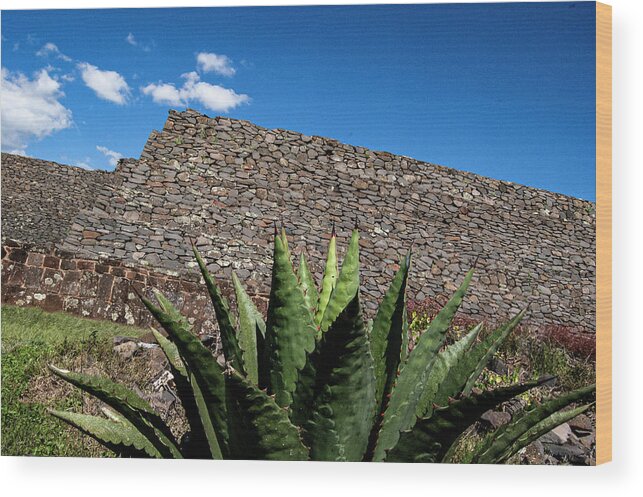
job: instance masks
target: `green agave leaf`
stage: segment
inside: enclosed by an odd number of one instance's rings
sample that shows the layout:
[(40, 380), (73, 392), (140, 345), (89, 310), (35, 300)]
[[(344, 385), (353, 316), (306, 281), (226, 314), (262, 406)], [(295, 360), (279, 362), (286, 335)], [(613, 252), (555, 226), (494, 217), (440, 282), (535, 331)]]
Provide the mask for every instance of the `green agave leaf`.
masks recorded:
[(265, 335), (265, 323), (261, 315), (243, 287), (236, 274), (233, 271), (232, 278), (236, 296), (239, 319), (239, 330), (238, 341), (243, 357), (243, 362), (248, 378), (257, 385), (259, 380), (257, 352), (257, 328)]
[[(312, 290), (311, 298), (307, 300), (308, 307), (316, 307), (314, 322), (318, 327), (316, 338), (320, 339), (322, 335), (320, 324), (329, 301), (337, 282), (338, 274), (336, 247), (336, 235), (334, 225), (328, 247), (326, 263), (322, 281), (322, 290), (318, 294), (303, 253), (299, 268), (299, 278), (303, 288)], [(299, 374), (291, 408), (291, 419), (297, 426), (303, 426), (311, 416), (313, 391), (316, 372), (315, 361), (318, 355), (318, 349), (307, 355), (306, 364)], [(316, 302), (315, 306), (311, 305), (312, 301)]]
[(314, 460), (339, 461), (361, 461), (365, 453), (373, 419), (373, 407), (375, 403), (375, 382), (372, 359), (359, 302), (359, 297), (357, 291), (349, 304), (333, 323), (320, 342), (314, 391), (312, 420), (306, 426), (306, 440), (310, 441), (311, 455)]
[(400, 267), (395, 276), (377, 311), (370, 335), (371, 350), (373, 355), (376, 384), (376, 396), (378, 407), (378, 414), (384, 411), (387, 401), (387, 397), (390, 392), (405, 350), (408, 348), (408, 337), (405, 332), (406, 314), (406, 290), (410, 261), (410, 253), (400, 261)]
[(186, 367), (181, 358), (177, 347), (168, 339), (159, 332), (159, 331), (152, 327), (151, 330), (156, 341), (168, 360), (170, 367), (178, 373), (172, 375), (176, 378), (177, 374), (182, 377), (187, 381), (188, 379), (188, 375)]
[(79, 430), (83, 433), (91, 437), (117, 454), (122, 457), (151, 458), (162, 458), (161, 454), (149, 440), (135, 427), (130, 423), (123, 420), (119, 421), (83, 414), (47, 409), (50, 414)]
[(284, 247), (288, 256), (288, 259), (291, 260), (291, 253), (289, 249), (288, 240), (285, 228), (282, 226), (280, 233), (281, 240), (283, 241)]
[(460, 382), (463, 373), (468, 376), (462, 390), (464, 394), (470, 393), (483, 370), (508, 336), (522, 320), (526, 312), (526, 308), (514, 316), (511, 320), (494, 330), (491, 334), (478, 344), (474, 348), (462, 364), (462, 368), (453, 372)]
[(49, 365), (49, 369), (57, 376), (104, 402), (125, 417), (157, 450), (164, 458), (182, 458), (178, 445), (170, 430), (160, 417), (152, 408), (149, 403), (127, 388), (106, 378), (68, 371)]
[(195, 400), (209, 445), (211, 457), (219, 460), (228, 453), (227, 430), (225, 407), (225, 384), (223, 376), (223, 370), (211, 353), (189, 329), (181, 321), (172, 318), (171, 314), (155, 306), (149, 299), (139, 294), (140, 299), (166, 331), (179, 352), (189, 374), (189, 380), (190, 386), (194, 393)]
[(498, 459), (498, 462), (505, 462), (520, 450), (558, 426), (573, 419), (587, 410), (596, 403), (589, 403), (573, 409), (557, 412), (548, 417), (526, 432), (514, 442), (508, 451), (502, 457)]
[(483, 413), (516, 396), (547, 381), (549, 377), (538, 381), (487, 391), (480, 394), (453, 401), (448, 406), (435, 409), (431, 416), (418, 419), (411, 430), (403, 431), (397, 444), (387, 455), (386, 462), (440, 462), (463, 432), (479, 418)]
[(172, 302), (163, 295), (159, 290), (153, 289), (153, 293), (159, 304), (162, 310), (167, 313), (170, 318), (178, 322), (182, 326), (189, 330), (192, 328), (189, 322), (172, 303)]
[(396, 446), (401, 431), (411, 429), (416, 419), (416, 412), (418, 403), (424, 391), (431, 370), (435, 362), (439, 350), (443, 344), (446, 333), (462, 301), (474, 272), (470, 269), (461, 285), (444, 307), (435, 317), (429, 325), (428, 329), (422, 334), (401, 370), (391, 394), (390, 400), (384, 415), (373, 459), (377, 461), (383, 461), (387, 451)]
[(275, 236), (274, 255), (271, 289), (266, 327), (265, 354), (265, 363), (269, 378), (269, 391), (276, 395), (276, 402), (283, 407), (290, 405), (300, 369), (305, 366), (307, 353), (311, 352), (315, 346), (316, 328), (289, 258), (287, 248), (280, 236)]
[(260, 327), (259, 323), (256, 323), (256, 330), (257, 354), (258, 376), (258, 386), (262, 389), (268, 389), (270, 380), (268, 363), (267, 361), (268, 352), (266, 346), (266, 341), (265, 337), (266, 329)]
[(309, 269), (306, 258), (303, 252), (300, 255), (300, 261), (298, 269), (298, 278), (303, 292), (307, 307), (313, 315), (315, 314), (319, 300), (319, 296), (313, 276)]
[(291, 424), (286, 410), (276, 404), (275, 400), (248, 380), (237, 373), (233, 371), (226, 375), (227, 398), (230, 424), (231, 458), (236, 459), (269, 460), (307, 460), (309, 456), (308, 450), (302, 443), (298, 428)]
[(195, 246), (193, 246), (193, 251), (203, 277), (214, 308), (221, 338), (223, 351), (226, 361), (230, 362), (235, 369), (245, 374), (241, 350), (237, 340), (237, 334), (227, 299), (224, 297), (214, 279), (210, 274), (204, 261)]
[(559, 396), (531, 409), (526, 410), (516, 417), (509, 423), (499, 428), (487, 436), (471, 454), (471, 463), (494, 464), (505, 460), (518, 450), (523, 447), (522, 443), (530, 443), (535, 435), (544, 428), (548, 427), (547, 432), (567, 420), (564, 416), (556, 416), (548, 422), (543, 424), (540, 428), (535, 428), (551, 416), (573, 403), (581, 401), (592, 395), (595, 391), (595, 385), (590, 385)]
[(320, 324), (321, 332), (324, 333), (347, 306), (353, 298), (359, 289), (359, 233), (357, 229), (353, 229), (351, 238), (348, 249), (342, 263), (342, 267), (335, 287), (332, 293)]
[(300, 370), (295, 390), (293, 393), (293, 401), (290, 407), (290, 417), (293, 424), (303, 427), (310, 418), (312, 412), (316, 374), (317, 367), (316, 363), (319, 359), (319, 344), (314, 351), (307, 355), (305, 367)]
[(201, 459), (210, 457), (210, 452), (206, 433), (194, 390), (192, 386), (191, 376), (180, 356), (178, 348), (168, 339), (152, 327), (152, 332), (157, 342), (165, 354), (170, 365), (170, 370), (175, 382), (177, 394), (184, 409), (185, 413), (190, 428), (189, 445), (181, 445), (181, 452), (188, 458)]
[(320, 325), (329, 301), (337, 282), (338, 274), (338, 269), (336, 249), (336, 235), (334, 227), (329, 242), (325, 267), (323, 275), (321, 291), (319, 297), (317, 311), (315, 315), (315, 324), (319, 326)]
[(468, 375), (458, 379), (458, 366), (465, 358), (469, 352), (482, 327), (482, 322), (469, 331), (465, 336), (439, 353), (429, 375), (423, 392), (416, 407), (416, 415), (421, 418), (430, 417), (433, 410), (433, 404), (444, 405), (450, 397), (454, 397), (461, 392), (463, 384)]

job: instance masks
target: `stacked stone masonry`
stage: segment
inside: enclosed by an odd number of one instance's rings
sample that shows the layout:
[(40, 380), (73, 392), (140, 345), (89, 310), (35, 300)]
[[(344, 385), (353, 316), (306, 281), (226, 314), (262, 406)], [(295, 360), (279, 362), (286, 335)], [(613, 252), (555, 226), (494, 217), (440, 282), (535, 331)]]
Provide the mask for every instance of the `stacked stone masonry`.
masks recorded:
[(2, 178), (2, 239), (9, 237), (38, 244), (59, 242), (66, 234), (74, 218), (81, 209), (91, 208), (96, 197), (101, 190), (109, 185), (115, 175), (104, 171), (90, 171), (79, 168), (31, 158), (3, 153), (1, 158)]
[(357, 225), (361, 232), (363, 296), (371, 311), (390, 281), (400, 256), (413, 245), (413, 267), (410, 290), (412, 300), (441, 299), (452, 291), (477, 258), (477, 276), (462, 310), (471, 317), (496, 321), (529, 304), (529, 322), (535, 325), (555, 324), (593, 331), (595, 326), (595, 208), (592, 202), (484, 177), (411, 159), (285, 130), (261, 128), (249, 122), (220, 117), (214, 119), (190, 110), (171, 113), (162, 131), (152, 132), (139, 159), (121, 160), (111, 179), (92, 191), (93, 202), (79, 211), (58, 241), (57, 249), (83, 259), (117, 261), (128, 267), (154, 270), (179, 281), (193, 276), (196, 271), (187, 236), (191, 236), (210, 263), (211, 272), (227, 281), (234, 269), (253, 294), (264, 295), (268, 291), (273, 223), (285, 224), (294, 254), (305, 249), (313, 268), (319, 277), (331, 225), (335, 222), (342, 247), (346, 245), (351, 229)]

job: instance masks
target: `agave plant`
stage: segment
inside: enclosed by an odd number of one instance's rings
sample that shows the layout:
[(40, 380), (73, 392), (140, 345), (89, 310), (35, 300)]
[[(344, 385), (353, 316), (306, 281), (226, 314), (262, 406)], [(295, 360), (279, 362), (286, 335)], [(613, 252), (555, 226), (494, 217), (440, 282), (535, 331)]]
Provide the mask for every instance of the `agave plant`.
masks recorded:
[[(331, 237), (320, 291), (302, 254), (295, 273), (285, 231), (275, 234), (271, 292), (265, 322), (236, 276), (232, 275), (239, 318), (234, 319), (227, 302), (196, 248), (192, 247), (213, 304), (220, 333), (225, 363), (223, 367), (191, 331), (190, 325), (166, 297), (156, 291), (157, 304), (139, 294), (145, 305), (168, 334), (153, 332), (167, 359), (190, 429), (179, 441), (160, 417), (141, 396), (107, 379), (50, 367), (55, 374), (106, 403), (105, 417), (58, 411), (50, 412), (125, 457), (417, 462), (453, 462), (454, 450), (464, 433), (486, 411), (545, 382), (551, 378), (485, 391), (474, 389), (476, 380), (499, 346), (523, 318), (524, 311), (480, 339), (481, 323), (453, 344), (445, 347), (445, 338), (474, 273), (470, 271), (443, 309), (437, 314), (409, 353), (406, 296), (411, 254), (404, 256), (372, 322), (364, 323), (359, 288), (359, 235), (355, 229), (339, 272), (337, 261), (335, 232)], [(519, 413), (507, 424), (487, 435), (466, 457), (466, 463), (503, 463), (520, 449), (558, 425), (589, 408), (595, 386), (588, 386), (548, 401)]]

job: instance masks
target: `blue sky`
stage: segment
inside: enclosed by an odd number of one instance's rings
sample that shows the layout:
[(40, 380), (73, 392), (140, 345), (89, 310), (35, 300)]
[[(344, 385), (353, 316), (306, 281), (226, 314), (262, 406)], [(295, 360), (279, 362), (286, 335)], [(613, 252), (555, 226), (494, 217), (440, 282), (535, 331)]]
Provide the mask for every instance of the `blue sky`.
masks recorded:
[(249, 120), (263, 126), (290, 129), (418, 159), (591, 200), (595, 200), (595, 14), (594, 3), (471, 4), (175, 9), (2, 11), (2, 149), (64, 163), (110, 170), (118, 157), (138, 157), (151, 130), (162, 128), (169, 108), (194, 108), (211, 116), (222, 115)]

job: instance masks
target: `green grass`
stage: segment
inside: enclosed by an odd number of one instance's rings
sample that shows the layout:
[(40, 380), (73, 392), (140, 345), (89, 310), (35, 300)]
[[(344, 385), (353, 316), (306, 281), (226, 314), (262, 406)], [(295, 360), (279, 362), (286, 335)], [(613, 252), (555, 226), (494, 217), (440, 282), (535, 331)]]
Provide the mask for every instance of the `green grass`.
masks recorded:
[(139, 336), (146, 332), (144, 330), (107, 321), (100, 321), (82, 318), (61, 312), (55, 313), (49, 313), (36, 308), (8, 306), (4, 305), (2, 309), (1, 315), (2, 329), (2, 347), (37, 343), (41, 342), (51, 346), (56, 346), (65, 343), (78, 343), (89, 338), (92, 333), (98, 333), (99, 339), (110, 339), (116, 336)]
[(112, 340), (114, 336), (141, 336), (146, 330), (103, 321), (85, 319), (62, 313), (47, 313), (39, 309), (3, 306), (1, 315), (2, 331), (2, 395), (1, 450), (3, 455), (64, 456), (105, 456), (109, 454), (82, 435), (61, 423), (46, 413), (46, 406), (61, 409), (78, 408), (83, 405), (83, 397), (80, 391), (56, 389), (56, 385), (46, 371), (46, 363), (67, 364), (72, 363), (89, 364), (93, 361), (112, 356)]

